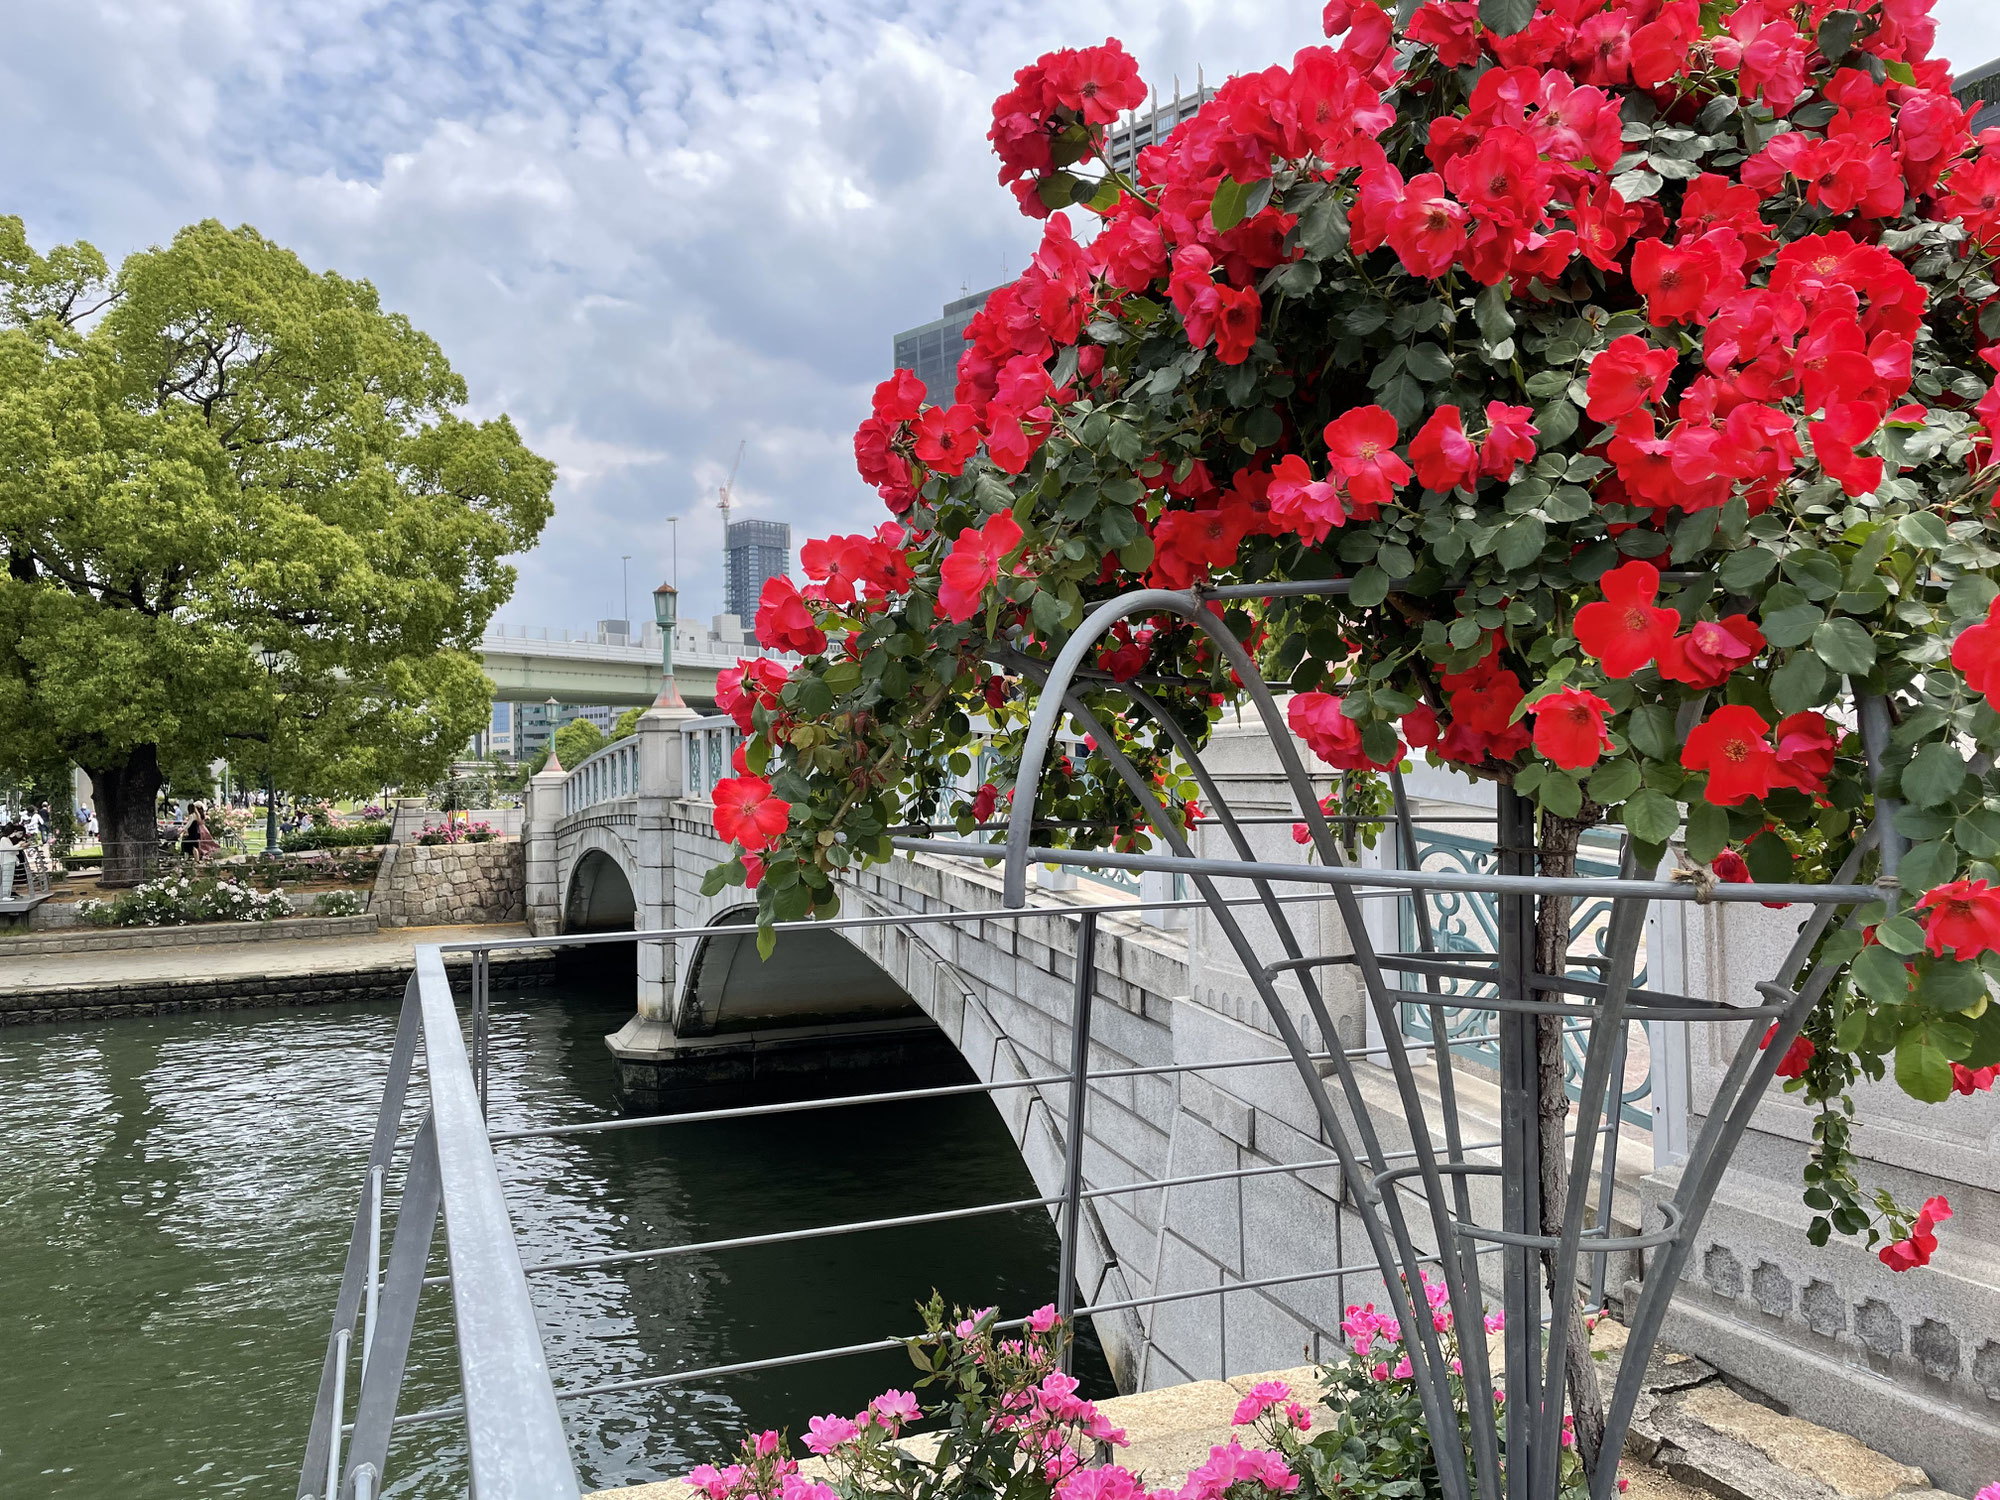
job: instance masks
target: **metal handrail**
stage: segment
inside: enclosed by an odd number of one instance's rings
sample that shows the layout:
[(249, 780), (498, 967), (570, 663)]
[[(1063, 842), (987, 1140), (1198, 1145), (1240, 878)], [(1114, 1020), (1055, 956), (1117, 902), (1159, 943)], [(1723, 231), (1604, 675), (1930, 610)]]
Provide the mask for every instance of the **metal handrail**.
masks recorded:
[[(1336, 1156), (1113, 1184), (1085, 1185), (1082, 1148), (1091, 1086), (1112, 1080), (1292, 1065), (1292, 1051), (1198, 1062), (1089, 1069), (1089, 1037), (1099, 919), (1141, 910), (1326, 901), (1336, 893), (1321, 888), (1290, 896), (1081, 903), (780, 923), (781, 931), (1053, 919), (1077, 924), (1069, 1068), (971, 1084), (562, 1125), (488, 1129), (485, 1119), (491, 1038), (491, 952), (713, 937), (715, 927), (424, 945), (406, 997), (325, 1364), (299, 1495), (342, 1499), (379, 1492), (392, 1429), (453, 1417), (466, 1423), (475, 1492), (487, 1497), (574, 1495), (578, 1488), (556, 1403), (591, 1395), (642, 1389), (898, 1347), (891, 1339), (558, 1391), (542, 1354), (528, 1276), (1034, 1209), (1055, 1210), (1059, 1234), (1057, 1310), (1066, 1320), (1213, 1295), (1226, 1322), (1227, 1293), (1376, 1271), (1373, 1262), (1106, 1300), (1083, 1298), (1077, 1281), (1086, 1203), (1210, 1182), (1346, 1168), (1342, 1197), (1414, 1188), (1409, 1168), (1371, 1175)], [(1062, 1127), (1063, 1165), (1060, 1189), (1031, 1198), (760, 1235), (521, 1264), (494, 1160), (494, 1147), (514, 1141), (970, 1093), (993, 1095), (1017, 1089), (1064, 1090), (1068, 1099), (1048, 1112)], [(426, 1285), (451, 1285), (465, 1395), (459, 1404), (400, 1414), (395, 1410), (419, 1296)], [(386, 1275), (380, 1267), (382, 1180), (395, 1155), (417, 1042), (427, 1055), (430, 1106), (411, 1146)], [(444, 969), (447, 952), (471, 952), (470, 1048)], [(1369, 873), (1393, 879), (1368, 895), (1400, 900), (1435, 883), (1394, 870)], [(450, 1274), (423, 1276), (434, 1224), (445, 1219)], [(1394, 1044), (1304, 1053), (1307, 1062), (1345, 1063), (1394, 1051)], [(349, 1363), (358, 1354), (361, 1364), (352, 1422), (345, 1419)], [(1378, 1152), (1382, 1162), (1425, 1156), (1427, 1140), (1406, 1151)], [(1490, 1151), (1499, 1141), (1456, 1142), (1455, 1151)], [(1312, 867), (1292, 867), (1292, 879), (1317, 873)]]

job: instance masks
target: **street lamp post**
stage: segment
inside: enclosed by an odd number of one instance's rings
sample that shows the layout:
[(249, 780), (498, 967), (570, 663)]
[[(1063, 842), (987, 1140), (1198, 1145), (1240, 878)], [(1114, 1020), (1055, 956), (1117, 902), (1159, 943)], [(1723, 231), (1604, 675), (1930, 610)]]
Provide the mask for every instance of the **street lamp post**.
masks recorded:
[(660, 630), (662, 659), (662, 687), (654, 706), (680, 707), (685, 705), (678, 691), (673, 664), (673, 638), (677, 620), (677, 588), (671, 583), (663, 583), (654, 590), (655, 618)]
[(621, 555), (621, 615), (625, 623), (624, 627), (628, 643), (632, 629), (629, 605), (629, 563), (631, 555)]
[(270, 737), (267, 741), (264, 772), (267, 810), (267, 842), (265, 854), (267, 858), (275, 857), (278, 851), (277, 818), (275, 804), (273, 757), (277, 727), (277, 714), (274, 683), (275, 669), (281, 656), (279, 651), (265, 647), (260, 653), (267, 672), (267, 690), (271, 699)]

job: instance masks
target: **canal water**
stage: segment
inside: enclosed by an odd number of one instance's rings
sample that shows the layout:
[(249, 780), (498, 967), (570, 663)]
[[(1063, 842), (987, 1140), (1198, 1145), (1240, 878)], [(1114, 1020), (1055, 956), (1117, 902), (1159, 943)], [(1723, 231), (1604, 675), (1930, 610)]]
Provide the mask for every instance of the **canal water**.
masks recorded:
[[(75, 1500), (292, 1496), (395, 1017), (391, 1006), (340, 1006), (139, 1019), (0, 1034), (0, 1495)], [(977, 1096), (508, 1144), (497, 1149), (526, 1263), (1032, 1196), (1035, 1188), (989, 1101)], [(532, 1278), (546, 1346), (559, 1388), (857, 1342), (915, 1329), (914, 1304), (936, 1288), (951, 1302), (1023, 1312), (1053, 1297), (1057, 1241), (1045, 1213), (1027, 1213)], [(917, 1374), (899, 1352), (564, 1404), (565, 1417), (585, 1490), (676, 1476), (767, 1424), (801, 1431), (809, 1414), (856, 1411), (870, 1396)], [(625, 994), (577, 985), (561, 995), (496, 993), (491, 1116), (495, 1126), (601, 1119), (616, 1109), (605, 1037), (631, 1012)], [(464, 1446), (449, 1425), (403, 1429), (391, 1454), (392, 1495), (464, 1495)], [(432, 1290), (420, 1315), (403, 1410), (454, 1400), (457, 1382), (446, 1289)], [(1100, 1355), (1086, 1350), (1090, 1394), (1110, 1394)]]

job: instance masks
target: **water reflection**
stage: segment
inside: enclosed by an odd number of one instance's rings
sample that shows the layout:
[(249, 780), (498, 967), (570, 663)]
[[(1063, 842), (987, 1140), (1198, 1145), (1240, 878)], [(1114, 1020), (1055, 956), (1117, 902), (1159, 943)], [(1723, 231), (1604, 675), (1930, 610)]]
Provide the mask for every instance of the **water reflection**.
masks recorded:
[[(388, 1007), (367, 1006), (161, 1018), (6, 1033), (0, 1046), (0, 1493), (57, 1497), (290, 1496), (395, 1017)], [(525, 1262), (1032, 1196), (1034, 1187), (988, 1102), (970, 1097), (527, 1143), (499, 1148)], [(920, 1228), (533, 1278), (547, 1349), (560, 1386), (571, 1387), (909, 1332), (912, 1304), (936, 1287), (952, 1300), (1024, 1310), (1052, 1294), (1055, 1238), (1045, 1215), (1023, 1213)], [(666, 1477), (730, 1445), (745, 1426), (795, 1425), (816, 1411), (849, 1410), (915, 1372), (895, 1353), (564, 1404), (573, 1447), (588, 1487)], [(616, 992), (503, 1000), (496, 1013), (492, 1115), (497, 1123), (600, 1118), (612, 1109), (612, 1073), (602, 1038), (628, 1011)], [(396, 1495), (463, 1493), (463, 1450), (448, 1427), (404, 1429), (390, 1455)], [(457, 1386), (445, 1291), (428, 1296), (413, 1345), (404, 1409), (450, 1401)]]

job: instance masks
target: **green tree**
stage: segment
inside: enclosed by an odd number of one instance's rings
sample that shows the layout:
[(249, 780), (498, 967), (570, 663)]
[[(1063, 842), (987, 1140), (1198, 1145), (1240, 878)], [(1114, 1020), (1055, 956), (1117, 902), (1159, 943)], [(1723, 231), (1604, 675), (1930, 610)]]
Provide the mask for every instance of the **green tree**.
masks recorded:
[(203, 222), (127, 259), (113, 277), (98, 251), (84, 243), (36, 254), (17, 219), (0, 217), (0, 735), (0, 770), (42, 771), (74, 761), (90, 775), (107, 846), (106, 884), (136, 880), (156, 839), (155, 796), (166, 777), (196, 779), (217, 756), (297, 793), (326, 796), (433, 781), (487, 715), (490, 689), (474, 651), (488, 620), (515, 583), (504, 557), (532, 545), (549, 515), (554, 466), (527, 449), (505, 415), (477, 423), (458, 416), (467, 390), (434, 341), (382, 306), (372, 284), (312, 270), (250, 229)]
[(580, 718), (571, 721), (555, 731), (553, 741), (555, 752), (566, 768), (572, 768), (607, 743), (605, 735), (590, 721)]

